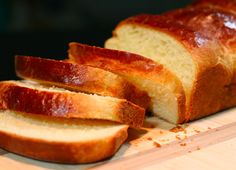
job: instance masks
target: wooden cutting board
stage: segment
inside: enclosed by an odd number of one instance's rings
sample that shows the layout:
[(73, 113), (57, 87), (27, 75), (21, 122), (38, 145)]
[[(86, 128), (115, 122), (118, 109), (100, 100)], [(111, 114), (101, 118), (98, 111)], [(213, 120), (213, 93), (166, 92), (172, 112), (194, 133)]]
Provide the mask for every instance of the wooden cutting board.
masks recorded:
[(164, 161), (181, 156), (196, 150), (200, 150), (208, 146), (236, 138), (236, 107), (205, 118), (180, 126), (176, 127), (173, 125), (160, 119), (154, 117), (150, 117), (146, 119), (144, 128), (139, 130), (129, 129), (129, 137), (126, 142), (112, 158), (95, 164), (71, 165), (66, 165), (43, 162), (30, 159), (0, 150), (0, 169), (8, 170), (19, 169), (31, 169), (35, 170), (50, 169), (67, 170), (95, 168), (96, 169), (133, 169), (145, 167), (151, 164), (157, 164)]

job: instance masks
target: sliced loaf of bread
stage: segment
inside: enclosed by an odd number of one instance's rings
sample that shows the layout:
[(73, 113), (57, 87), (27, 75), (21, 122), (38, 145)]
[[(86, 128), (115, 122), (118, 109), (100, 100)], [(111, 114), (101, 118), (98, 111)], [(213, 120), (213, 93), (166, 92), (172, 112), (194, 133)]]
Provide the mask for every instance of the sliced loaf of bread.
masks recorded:
[(174, 20), (164, 16), (144, 14), (128, 18), (121, 22), (116, 28), (113, 33), (113, 37), (106, 41), (105, 47), (112, 49), (122, 50), (135, 53), (146, 57), (162, 64), (180, 79), (184, 88), (186, 97), (186, 121), (193, 120), (216, 112), (222, 109), (225, 109), (225, 104), (224, 100), (228, 90), (228, 86), (232, 80), (232, 66), (231, 59), (224, 55), (224, 51), (218, 42), (208, 38), (199, 32), (178, 23)]
[[(11, 152), (32, 158), (46, 161), (64, 163), (87, 163), (99, 161), (112, 156), (126, 139), (128, 135), (127, 130), (128, 126), (114, 123), (114, 122), (98, 120), (91, 120), (73, 119), (59, 118), (18, 112), (6, 110), (0, 110), (0, 147)], [(32, 97), (31, 100), (35, 100)]]
[(173, 123), (183, 123), (185, 119), (185, 96), (183, 88), (181, 83), (177, 77), (167, 70), (166, 70), (164, 66), (156, 63), (151, 60), (138, 55), (122, 51), (112, 50), (90, 46), (78, 43), (70, 43), (69, 58), (73, 61), (82, 64), (100, 68), (113, 72), (122, 76), (134, 84), (142, 90), (147, 92), (151, 98), (151, 104), (149, 108), (154, 114), (169, 121)]
[(55, 88), (51, 87), (47, 88), (35, 83), (19, 81), (2, 81), (0, 84), (0, 109), (12, 110), (18, 112), (31, 113), (37, 115), (44, 115), (58, 117), (74, 118), (91, 119), (100, 119), (113, 121), (122, 123), (127, 124), (134, 127), (138, 127), (142, 126), (144, 119), (145, 113), (144, 109), (128, 101), (123, 99), (119, 99), (111, 97), (106, 97), (94, 95), (89, 95), (82, 93), (71, 92), (60, 88)]
[(123, 78), (111, 72), (96, 68), (69, 62), (49, 59), (45, 59), (36, 57), (24, 56), (15, 56), (15, 67), (16, 73), (20, 78), (36, 81), (43, 84), (51, 85), (60, 87), (75, 91), (78, 91), (92, 94), (96, 94), (104, 96), (109, 96), (127, 100), (144, 108), (148, 107), (150, 103), (150, 99), (147, 93), (138, 89), (138, 88)]

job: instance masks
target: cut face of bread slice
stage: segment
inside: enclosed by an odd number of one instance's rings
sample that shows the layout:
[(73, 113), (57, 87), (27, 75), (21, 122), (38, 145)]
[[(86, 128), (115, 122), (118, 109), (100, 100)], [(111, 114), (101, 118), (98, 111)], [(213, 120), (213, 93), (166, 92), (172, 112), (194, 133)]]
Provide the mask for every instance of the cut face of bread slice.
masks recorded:
[(115, 30), (113, 37), (106, 42), (105, 47), (107, 48), (127, 51), (142, 55), (162, 64), (180, 79), (184, 88), (186, 96), (186, 102), (187, 120), (193, 120), (216, 112), (223, 108), (222, 98), (225, 94), (225, 87), (231, 82), (232, 76), (228, 60), (223, 53), (218, 43), (210, 40), (202, 34), (176, 22), (173, 20), (166, 17), (155, 15), (150, 15), (140, 15), (129, 18), (119, 24)]
[(25, 156), (40, 160), (64, 163), (86, 163), (98, 161), (109, 157), (113, 155), (127, 138), (127, 125), (121, 125), (106, 121), (73, 119), (59, 118), (29, 114), (27, 113), (19, 113), (12, 111), (6, 110), (4, 111), (0, 111), (0, 147), (9, 151)]
[(18, 76), (22, 78), (36, 81), (40, 83), (58, 86), (75, 91), (78, 91), (105, 96), (110, 96), (118, 98), (125, 99), (134, 103), (144, 108), (149, 107), (150, 99), (147, 93), (138, 89), (137, 87), (130, 83), (120, 76), (104, 70), (87, 66), (67, 62), (48, 59), (39, 58), (27, 56), (15, 56), (15, 69)]
[(128, 101), (123, 99), (119, 99), (111, 97), (106, 97), (94, 95), (89, 95), (81, 93), (70, 92), (63, 89), (55, 88), (46, 88), (37, 84), (23, 82), (17, 81), (4, 81), (0, 83), (0, 109), (6, 109), (21, 112), (59, 117), (73, 118), (94, 119), (100, 119), (114, 121), (130, 125), (134, 127), (138, 127), (142, 126), (145, 114), (144, 109)]
[(183, 88), (179, 80), (171, 73), (162, 66), (148, 59), (138, 55), (126, 52), (114, 50), (105, 49), (81, 44), (77, 43), (70, 43), (69, 56), (71, 60), (81, 64), (97, 67), (113, 72), (122, 76), (134, 84), (142, 90), (144, 90), (148, 93), (151, 98), (151, 102), (150, 109), (154, 114), (169, 121), (173, 123), (182, 123), (185, 119), (185, 97), (184, 93)]

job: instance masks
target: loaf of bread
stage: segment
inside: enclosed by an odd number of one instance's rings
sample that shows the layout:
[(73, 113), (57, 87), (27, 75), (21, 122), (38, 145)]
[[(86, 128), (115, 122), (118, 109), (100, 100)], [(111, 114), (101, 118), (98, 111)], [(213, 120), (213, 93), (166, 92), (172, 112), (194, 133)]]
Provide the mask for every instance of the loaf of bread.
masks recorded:
[(146, 107), (156, 115), (175, 124), (182, 123), (197, 119), (236, 105), (236, 0), (198, 0), (188, 7), (168, 12), (161, 15), (144, 14), (131, 17), (121, 22), (115, 29), (111, 38), (106, 41), (105, 48), (95, 47), (78, 43), (69, 43), (69, 61), (60, 61), (24, 56), (16, 56), (16, 72), (19, 77), (32, 81), (6, 81), (0, 82), (0, 147), (12, 152), (36, 159), (64, 163), (87, 163), (101, 160), (112, 156), (126, 139), (128, 126), (138, 128), (142, 126)]
[[(113, 32), (113, 37), (106, 41), (105, 46), (107, 48), (123, 50), (142, 55), (162, 64), (180, 79), (184, 88), (186, 97), (186, 121), (192, 120), (206, 116), (228, 107), (225, 104), (225, 99), (230, 100), (232, 99), (230, 95), (231, 93), (228, 87), (232, 80), (232, 60), (225, 54), (222, 46), (217, 40), (209, 38), (200, 32), (165, 16), (144, 14), (128, 18), (120, 23)], [(234, 100), (230, 103), (236, 104)]]
[(101, 69), (78, 64), (55, 60), (26, 56), (15, 56), (15, 67), (16, 73), (20, 78), (36, 81), (42, 84), (51, 85), (60, 87), (75, 91), (85, 92), (85, 93), (102, 95), (103, 96), (109, 96), (122, 99), (125, 99), (144, 108), (148, 107), (150, 103), (150, 99), (147, 93), (138, 89), (138, 88), (120, 76), (107, 71)]
[(53, 162), (68, 163), (84, 163), (95, 162), (112, 156), (126, 139), (128, 135), (127, 130), (128, 126), (114, 123), (114, 122), (98, 120), (91, 120), (75, 119), (59, 118), (18, 112), (6, 110), (0, 110), (0, 147), (11, 152), (36, 159)]
[(87, 65), (104, 69), (113, 72), (122, 76), (134, 84), (142, 90), (147, 92), (151, 98), (151, 104), (149, 108), (154, 114), (171, 122), (176, 124), (179, 123), (183, 123), (185, 119), (185, 96), (183, 88), (181, 83), (178, 78), (171, 73), (162, 65), (156, 63), (149, 59), (145, 58), (141, 56), (126, 52), (95, 47), (90, 46), (78, 43), (70, 43), (69, 56), (70, 60), (74, 61), (80, 64)]
[(134, 127), (138, 127), (142, 126), (144, 119), (145, 113), (144, 109), (128, 101), (123, 99), (119, 99), (111, 97), (106, 97), (94, 95), (89, 95), (82, 93), (71, 92), (60, 88), (49, 87), (47, 88), (40, 85), (36, 83), (25, 82), (19, 81), (2, 81), (0, 84), (0, 109), (5, 110), (11, 110), (17, 112), (21, 112), (39, 115), (44, 115), (54, 117), (76, 118), (87, 119), (97, 119), (108, 120), (117, 122), (127, 124)]

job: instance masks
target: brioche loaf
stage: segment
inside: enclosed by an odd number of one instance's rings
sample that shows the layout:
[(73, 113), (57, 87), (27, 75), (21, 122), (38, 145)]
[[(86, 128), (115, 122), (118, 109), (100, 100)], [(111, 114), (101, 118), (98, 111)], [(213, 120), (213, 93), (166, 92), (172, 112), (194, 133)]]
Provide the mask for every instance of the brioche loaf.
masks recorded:
[(138, 88), (121, 77), (108, 71), (103, 70), (98, 68), (91, 67), (63, 61), (26, 56), (15, 56), (15, 66), (16, 74), (20, 77), (26, 79), (32, 80), (41, 83), (49, 85), (53, 85), (75, 91), (78, 91), (105, 96), (110, 96), (122, 99), (125, 99), (144, 108), (149, 107), (150, 99), (147, 93), (138, 89)]
[(113, 32), (113, 37), (106, 41), (105, 46), (107, 48), (123, 50), (142, 55), (162, 64), (180, 79), (184, 88), (186, 97), (186, 121), (193, 120), (216, 112), (225, 108), (224, 103), (224, 97), (227, 92), (227, 88), (232, 79), (232, 68), (230, 59), (223, 54), (222, 48), (218, 42), (210, 39), (199, 32), (178, 23), (172, 19), (164, 16), (144, 14), (128, 18), (120, 23)]
[(51, 117), (26, 113), (22, 113), (6, 110), (0, 110), (0, 147), (9, 151), (25, 156), (40, 160), (51, 161), (49, 162), (72, 163), (86, 163), (98, 161), (109, 157), (113, 155), (127, 138), (127, 125), (120, 125), (110, 121), (94, 120), (71, 119)]
[(98, 119), (109, 120), (127, 124), (134, 127), (138, 127), (142, 126), (145, 114), (144, 109), (128, 101), (123, 99), (119, 99), (111, 97), (106, 97), (94, 95), (89, 95), (81, 93), (70, 92), (63, 89), (55, 88), (46, 88), (35, 83), (24, 82), (18, 81), (2, 81), (0, 84), (0, 109), (5, 109), (20, 112), (30, 113), (39, 115), (43, 115), (59, 117), (73, 118), (94, 119)]
[(85, 45), (78, 43), (70, 43), (69, 54), (69, 58), (77, 63), (101, 68), (113, 72), (122, 76), (134, 84), (142, 90), (147, 91), (147, 92), (151, 98), (151, 102), (150, 109), (154, 114), (169, 121), (173, 123), (182, 123), (185, 119), (185, 97), (182, 85), (178, 78), (177, 78), (171, 73), (167, 70), (161, 65), (156, 63), (151, 60), (138, 55), (126, 52), (106, 49)]

